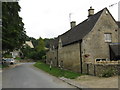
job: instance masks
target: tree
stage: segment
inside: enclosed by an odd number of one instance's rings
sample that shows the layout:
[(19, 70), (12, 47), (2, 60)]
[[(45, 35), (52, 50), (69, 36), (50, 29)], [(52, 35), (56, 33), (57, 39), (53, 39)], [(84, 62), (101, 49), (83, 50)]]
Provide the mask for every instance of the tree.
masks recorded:
[(37, 40), (38, 42), (38, 46), (37, 44), (36, 49), (39, 53), (39, 51), (44, 51), (45, 49), (45, 45), (44, 41), (41, 37)]
[(45, 49), (44, 38), (43, 40), (40, 36), (40, 38), (36, 40), (35, 38), (31, 37), (27, 37), (27, 40), (32, 42), (33, 44), (34, 42), (33, 46), (34, 44), (34, 48), (30, 48), (29, 46), (24, 47), (20, 50), (23, 52), (24, 56), (25, 57), (30, 59), (39, 60), (43, 59), (43, 56), (44, 58), (46, 53)]
[(54, 39), (50, 38), (52, 39), (46, 38), (44, 40), (45, 44), (45, 47), (48, 48), (50, 47), (50, 42)]
[(24, 29), (24, 23), (22, 22), (22, 18), (20, 17), (18, 12), (20, 12), (20, 8), (21, 8), (18, 3), (19, 2), (3, 2), (2, 5), (2, 26), (3, 24), (2, 29), (2, 47), (3, 45), (2, 49), (5, 51), (11, 51), (15, 49), (19, 49), (23, 44), (25, 42), (26, 34), (25, 30)]

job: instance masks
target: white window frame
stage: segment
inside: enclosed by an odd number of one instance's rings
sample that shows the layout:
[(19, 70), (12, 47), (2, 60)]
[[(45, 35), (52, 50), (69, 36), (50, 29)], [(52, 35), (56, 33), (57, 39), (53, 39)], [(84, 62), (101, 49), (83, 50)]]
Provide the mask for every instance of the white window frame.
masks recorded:
[(104, 33), (104, 36), (105, 42), (112, 42), (112, 34), (110, 33)]

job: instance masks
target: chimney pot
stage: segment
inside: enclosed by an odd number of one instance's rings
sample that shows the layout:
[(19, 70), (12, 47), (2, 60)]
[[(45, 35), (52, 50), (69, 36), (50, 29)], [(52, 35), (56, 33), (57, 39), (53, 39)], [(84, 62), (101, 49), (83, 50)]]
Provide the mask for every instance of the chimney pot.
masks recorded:
[(74, 28), (76, 25), (76, 21), (72, 21), (71, 23), (70, 21), (71, 27), (72, 28)]
[(94, 16), (94, 8), (93, 10), (92, 5), (88, 11), (88, 17), (92, 16), (93, 14)]

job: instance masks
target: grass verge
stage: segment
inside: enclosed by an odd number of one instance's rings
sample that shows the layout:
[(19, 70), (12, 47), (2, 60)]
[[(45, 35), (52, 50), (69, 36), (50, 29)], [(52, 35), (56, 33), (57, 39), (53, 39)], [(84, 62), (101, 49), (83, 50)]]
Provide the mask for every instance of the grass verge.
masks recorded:
[(0, 64), (0, 68), (2, 68), (2, 64)]
[(10, 67), (8, 65), (4, 64), (2, 65), (1, 63), (0, 68), (4, 69), (2, 68), (5, 68)]
[(67, 78), (74, 79), (81, 75), (82, 74), (78, 73), (66, 70), (61, 69), (56, 67), (52, 67), (50, 71), (49, 65), (48, 65), (44, 63), (39, 61), (40, 62), (37, 62), (33, 65), (36, 67), (46, 72), (47, 72), (52, 75), (58, 77), (63, 77)]
[(15, 60), (21, 60), (21, 58), (20, 57), (16, 57)]

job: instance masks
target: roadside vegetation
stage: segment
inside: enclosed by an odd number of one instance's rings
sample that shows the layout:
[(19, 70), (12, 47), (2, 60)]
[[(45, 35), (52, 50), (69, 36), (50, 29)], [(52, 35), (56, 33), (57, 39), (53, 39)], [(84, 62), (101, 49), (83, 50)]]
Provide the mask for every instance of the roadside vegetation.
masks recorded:
[(0, 63), (0, 68), (2, 68), (2, 65)]
[(17, 61), (22, 59), (20, 58), (22, 57), (16, 57), (15, 60), (17, 60)]
[(3, 54), (7, 52), (7, 53), (12, 51), (16, 49), (19, 49), (23, 44), (25, 41), (26, 36), (27, 36), (25, 31), (24, 24), (22, 21), (22, 19), (19, 15), (20, 10), (21, 8), (18, 2), (13, 3), (9, 2), (3, 2), (2, 5), (2, 12), (3, 10), (2, 15), (2, 48)]
[(10, 67), (6, 64), (2, 64), (4, 65), (0, 65), (0, 69), (1, 67), (2, 69), (5, 68)]
[(58, 77), (63, 77), (67, 78), (74, 79), (81, 75), (81, 74), (70, 71), (61, 69), (56, 67), (52, 67), (50, 71), (50, 66), (49, 65), (39, 61), (35, 63), (34, 66), (52, 75)]
[(111, 69), (108, 69), (104, 71), (103, 70), (102, 77), (110, 77), (114, 76), (115, 71), (114, 70), (110, 68)]
[(46, 52), (48, 49), (50, 45), (49, 43), (51, 42), (49, 41), (53, 39), (46, 39), (48, 38), (42, 39), (44, 38), (39, 37), (39, 39), (36, 39), (32, 37), (27, 37), (27, 39), (25, 40), (30, 41), (33, 43), (34, 48), (30, 48), (27, 44), (24, 48), (24, 45), (21, 49), (21, 50), (23, 54), (23, 58), (25, 59), (29, 59), (38, 60), (45, 59), (46, 57)]
[[(24, 21), (23, 23), (22, 17), (19, 16), (19, 12), (21, 11), (21, 8), (18, 2), (13, 3), (7, 2), (3, 2), (2, 5), (3, 10), (2, 15), (2, 31), (3, 29), (2, 34), (2, 57), (7, 58), (12, 58), (11, 52), (15, 51), (19, 51), (20, 49), (20, 55), (21, 59), (17, 58), (17, 60), (19, 60), (23, 59), (23, 60), (27, 59), (40, 60), (45, 58), (45, 54), (47, 49), (48, 49), (50, 45), (49, 44), (50, 40), (53, 40), (51, 39), (44, 38), (46, 39), (44, 39), (40, 37), (41, 38), (36, 39), (32, 37), (27, 36), (24, 26)], [(26, 41), (31, 41), (33, 44), (34, 48), (30, 48), (29, 46), (26, 45), (25, 47), (24, 45)]]

